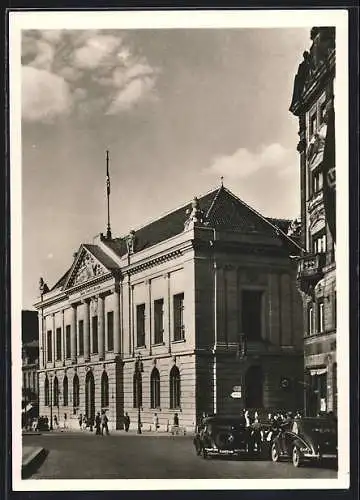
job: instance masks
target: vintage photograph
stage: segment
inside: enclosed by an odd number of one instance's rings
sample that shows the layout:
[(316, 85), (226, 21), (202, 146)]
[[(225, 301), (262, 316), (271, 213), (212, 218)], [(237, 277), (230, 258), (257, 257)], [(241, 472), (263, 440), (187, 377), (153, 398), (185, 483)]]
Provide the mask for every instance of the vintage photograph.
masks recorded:
[(347, 488), (349, 483), (348, 365), (349, 349), (348, 287), (347, 14), (343, 11), (193, 12), (55, 12), (11, 13), (10, 18), (10, 100), (12, 227), (13, 488), (21, 490), (193, 488)]

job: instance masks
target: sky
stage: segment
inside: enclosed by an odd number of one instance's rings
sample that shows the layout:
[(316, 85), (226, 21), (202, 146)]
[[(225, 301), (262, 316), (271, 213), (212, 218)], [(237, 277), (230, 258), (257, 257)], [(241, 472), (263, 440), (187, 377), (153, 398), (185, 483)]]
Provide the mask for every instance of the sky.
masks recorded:
[(27, 30), (22, 32), (22, 68), (21, 91), (22, 127), (22, 193), (23, 309), (32, 309), (38, 295), (38, 283), (41, 275), (51, 288), (72, 264), (74, 254), (82, 243), (91, 243), (96, 235), (106, 231), (107, 217), (106, 192), (106, 149), (110, 153), (111, 209), (111, 227), (114, 236), (120, 236), (218, 186), (222, 175), (226, 187), (265, 216), (291, 218), (299, 216), (300, 204), (298, 142), (298, 120), (289, 112), (294, 78), (304, 50), (310, 47), (310, 25), (309, 28), (283, 28), (119, 30)]

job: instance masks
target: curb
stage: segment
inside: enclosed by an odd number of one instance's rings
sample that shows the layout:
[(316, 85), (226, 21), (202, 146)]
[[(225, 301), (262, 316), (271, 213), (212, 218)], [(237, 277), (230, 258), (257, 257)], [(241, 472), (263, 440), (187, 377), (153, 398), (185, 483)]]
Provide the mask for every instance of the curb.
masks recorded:
[(42, 447), (36, 447), (33, 451), (26, 459), (22, 461), (22, 466), (21, 470), (22, 476), (23, 478), (27, 477), (39, 466), (42, 461), (46, 456), (48, 452)]

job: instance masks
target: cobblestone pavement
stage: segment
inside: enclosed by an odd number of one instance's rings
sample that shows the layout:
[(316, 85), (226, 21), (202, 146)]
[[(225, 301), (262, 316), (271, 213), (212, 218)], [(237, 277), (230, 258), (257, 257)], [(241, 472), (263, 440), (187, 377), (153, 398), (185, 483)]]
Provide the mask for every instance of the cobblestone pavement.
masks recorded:
[(151, 435), (137, 435), (133, 433), (115, 433), (109, 436), (97, 436), (88, 432), (72, 433), (46, 433), (36, 436), (31, 435), (23, 436), (23, 446), (42, 446), (49, 452), (45, 461), (30, 478), (35, 479), (160, 479), (164, 478), (168, 479), (239, 478), (250, 479), (267, 478), (337, 478), (337, 470), (329, 465), (314, 465), (295, 468), (290, 462), (275, 463), (265, 460), (238, 460), (221, 458), (205, 460), (195, 454), (191, 436)]

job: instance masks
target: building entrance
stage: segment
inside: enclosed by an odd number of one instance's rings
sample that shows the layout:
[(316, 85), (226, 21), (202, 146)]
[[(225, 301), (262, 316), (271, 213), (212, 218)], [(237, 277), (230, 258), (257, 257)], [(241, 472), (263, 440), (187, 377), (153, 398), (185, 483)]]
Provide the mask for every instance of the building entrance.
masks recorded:
[(251, 366), (247, 371), (245, 377), (245, 408), (263, 408), (263, 372), (261, 366)]

